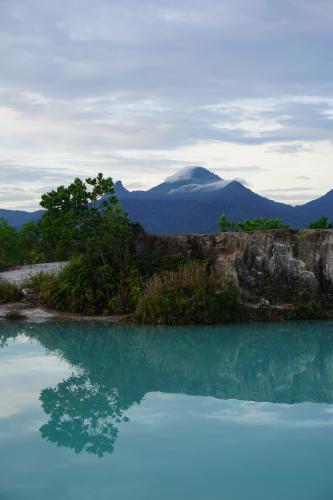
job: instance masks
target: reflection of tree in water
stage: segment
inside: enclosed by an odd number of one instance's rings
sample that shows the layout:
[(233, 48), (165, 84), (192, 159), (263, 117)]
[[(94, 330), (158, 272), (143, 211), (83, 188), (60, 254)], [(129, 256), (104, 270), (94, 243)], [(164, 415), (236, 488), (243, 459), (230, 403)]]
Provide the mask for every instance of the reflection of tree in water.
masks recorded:
[(5, 322), (3, 322), (0, 326), (0, 348), (2, 349), (6, 347), (7, 347), (9, 339), (14, 339), (20, 335), (20, 334), (24, 334), (24, 329), (21, 324)]
[(119, 399), (116, 389), (110, 392), (97, 383), (92, 383), (86, 375), (73, 376), (60, 383), (54, 388), (49, 388), (42, 390), (40, 398), (43, 409), (49, 417), (49, 421), (41, 427), (40, 431), (43, 438), (60, 446), (71, 448), (77, 453), (84, 451), (95, 454), (101, 457), (106, 453), (112, 453), (118, 433), (117, 423), (129, 421), (123, 414), (123, 410), (119, 405)]

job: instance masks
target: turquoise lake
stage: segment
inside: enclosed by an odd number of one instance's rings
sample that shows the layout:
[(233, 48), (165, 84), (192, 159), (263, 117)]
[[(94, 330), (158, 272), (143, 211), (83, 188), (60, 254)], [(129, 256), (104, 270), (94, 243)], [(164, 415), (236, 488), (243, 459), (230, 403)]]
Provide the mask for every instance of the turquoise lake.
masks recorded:
[(200, 327), (141, 327), (70, 323), (30, 324), (0, 323), (0, 500), (275, 500), (333, 500), (333, 322), (291, 322), (287, 323)]

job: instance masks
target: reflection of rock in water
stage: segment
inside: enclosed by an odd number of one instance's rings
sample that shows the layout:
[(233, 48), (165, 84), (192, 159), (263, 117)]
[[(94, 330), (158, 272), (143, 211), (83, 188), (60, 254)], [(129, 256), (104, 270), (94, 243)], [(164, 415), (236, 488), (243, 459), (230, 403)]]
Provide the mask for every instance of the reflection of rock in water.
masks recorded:
[(126, 327), (96, 325), (56, 324), (30, 327), (29, 334), (37, 339), (51, 352), (55, 352), (74, 366), (84, 371), (93, 383), (97, 383), (110, 390), (116, 387), (122, 405), (129, 406), (134, 402), (139, 402), (147, 392), (156, 391), (212, 396), (218, 398), (291, 403), (306, 401), (321, 402), (333, 402), (333, 322), (298, 322), (292, 323), (205, 327), (162, 327), (158, 328)]
[[(276, 403), (319, 402), (333, 402), (333, 324), (326, 322), (300, 322), (296, 323), (268, 324), (214, 327), (190, 327), (156, 328), (71, 324), (56, 324), (13, 327), (9, 336), (15, 336), (23, 327), (27, 336), (37, 340), (51, 352), (68, 361), (78, 375), (73, 375), (53, 388), (44, 389), (41, 394), (42, 407), (50, 419), (41, 429), (43, 437), (61, 446), (68, 446), (77, 452), (86, 451), (100, 455), (112, 451), (118, 433), (117, 424), (126, 420), (125, 411), (135, 403), (139, 403), (147, 392), (156, 391), (242, 400), (265, 401)], [(5, 329), (0, 326), (0, 341), (6, 342)]]

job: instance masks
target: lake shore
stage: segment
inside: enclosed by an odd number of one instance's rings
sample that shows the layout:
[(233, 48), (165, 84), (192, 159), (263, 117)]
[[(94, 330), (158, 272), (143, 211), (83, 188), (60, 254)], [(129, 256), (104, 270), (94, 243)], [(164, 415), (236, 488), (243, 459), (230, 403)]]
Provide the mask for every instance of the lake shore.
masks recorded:
[[(110, 324), (141, 324), (133, 319), (133, 315), (89, 315), (69, 313), (46, 308), (39, 305), (32, 304), (27, 301), (16, 302), (0, 305), (0, 322), (15, 321), (30, 323), (40, 323), (56, 321), (61, 321), (82, 322), (87, 323), (92, 322), (102, 322)], [(238, 324), (269, 322), (276, 323), (293, 320), (306, 320), (293, 305), (287, 304), (280, 306), (275, 306), (259, 304), (245, 304), (242, 309), (243, 313), (233, 321), (217, 323), (215, 324), (221, 324), (240, 323)], [(333, 311), (330, 309), (321, 311), (316, 317), (310, 319), (319, 320), (333, 320)], [(162, 325), (162, 323), (158, 323), (154, 326)]]
[[(187, 318), (181, 316), (177, 318), (178, 324), (239, 323), (271, 321), (275, 322), (302, 319), (333, 319), (332, 301), (333, 291), (333, 231), (301, 231), (286, 230), (282, 231), (264, 231), (252, 233), (236, 233), (212, 235), (172, 236), (162, 236), (149, 235), (141, 231), (136, 240), (138, 255), (154, 257), (154, 262), (162, 262), (165, 257), (183, 256), (185, 261), (192, 262), (196, 258), (203, 262), (210, 262), (211, 274), (217, 280), (226, 273), (236, 292), (235, 308), (225, 320), (219, 317), (215, 319), (207, 315), (202, 322), (194, 316)], [(162, 317), (144, 319), (134, 318), (133, 314), (97, 314), (90, 314), (83, 309), (81, 313), (71, 313), (55, 310), (55, 306), (45, 301), (41, 303), (36, 292), (25, 288), (29, 288), (28, 281), (41, 273), (57, 274), (67, 266), (68, 262), (53, 262), (19, 267), (0, 273), (0, 278), (20, 288), (22, 299), (10, 298), (8, 303), (0, 306), (0, 320), (25, 320), (31, 322), (39, 322), (57, 320), (86, 321), (101, 321), (115, 324), (124, 322), (135, 323), (167, 324)], [(150, 305), (148, 297), (146, 307)], [(47, 289), (47, 283), (43, 286)]]
[(31, 323), (40, 323), (54, 321), (92, 322), (103, 322), (111, 324), (117, 324), (125, 322), (126, 319), (126, 315), (106, 315), (108, 316), (98, 315), (88, 316), (80, 314), (74, 314), (48, 309), (40, 306), (33, 305), (23, 301), (24, 302), (18, 302), (0, 305), (0, 322), (11, 321), (19, 321)]

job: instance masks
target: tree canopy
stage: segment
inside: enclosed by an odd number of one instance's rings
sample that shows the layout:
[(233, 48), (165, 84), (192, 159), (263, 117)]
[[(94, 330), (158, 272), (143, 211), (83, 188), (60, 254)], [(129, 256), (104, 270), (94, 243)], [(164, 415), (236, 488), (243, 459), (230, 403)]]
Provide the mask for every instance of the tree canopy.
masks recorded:
[(40, 225), (46, 254), (53, 258), (62, 259), (82, 254), (88, 255), (92, 258), (99, 259), (105, 264), (112, 255), (113, 262), (120, 257), (123, 243), (130, 235), (130, 227), (127, 216), (113, 194), (114, 190), (114, 185), (111, 178), (104, 178), (101, 173), (96, 178), (88, 178), (84, 181), (78, 178), (73, 181), (68, 187), (60, 186), (56, 189), (42, 196), (41, 205), (46, 211), (41, 220)]

